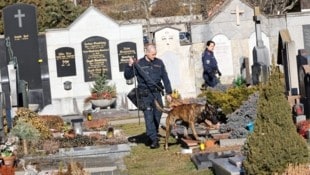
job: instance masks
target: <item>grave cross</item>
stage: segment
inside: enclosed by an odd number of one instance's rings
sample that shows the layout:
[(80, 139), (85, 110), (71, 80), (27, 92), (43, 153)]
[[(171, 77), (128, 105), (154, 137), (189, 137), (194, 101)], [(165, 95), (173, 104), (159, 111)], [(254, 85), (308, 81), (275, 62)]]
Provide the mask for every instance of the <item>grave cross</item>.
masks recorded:
[(25, 17), (25, 14), (22, 14), (20, 9), (18, 9), (17, 12), (18, 13), (14, 15), (14, 18), (18, 18), (18, 27), (21, 28), (22, 28), (22, 18)]
[(236, 14), (236, 23), (239, 27), (240, 23), (240, 14), (243, 14), (245, 12), (242, 10), (240, 10), (238, 5), (237, 5), (235, 10), (231, 11), (231, 14)]
[(255, 7), (254, 10), (254, 15), (253, 19), (255, 23), (255, 28), (256, 38), (256, 42), (258, 43), (256, 43), (258, 47), (263, 47), (264, 44), (262, 38), (261, 25), (260, 27), (261, 19), (259, 7)]

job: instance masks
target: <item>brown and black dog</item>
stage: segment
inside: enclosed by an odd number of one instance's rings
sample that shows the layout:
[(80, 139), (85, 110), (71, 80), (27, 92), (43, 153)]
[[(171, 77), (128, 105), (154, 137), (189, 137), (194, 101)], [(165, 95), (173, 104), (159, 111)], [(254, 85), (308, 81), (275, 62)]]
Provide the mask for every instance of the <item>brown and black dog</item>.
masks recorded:
[[(195, 129), (195, 123), (197, 120), (205, 110), (207, 105), (194, 103), (188, 104), (183, 104), (176, 106), (175, 106), (170, 110), (166, 110), (161, 107), (157, 101), (155, 101), (156, 108), (160, 111), (168, 114), (167, 118), (166, 119), (166, 128), (165, 147), (166, 151), (168, 148), (168, 139), (170, 135), (171, 129), (171, 125), (175, 124), (176, 120), (180, 119), (188, 123), (188, 124), (191, 129), (195, 139), (199, 141), (199, 138)], [(188, 137), (186, 133), (185, 137)]]

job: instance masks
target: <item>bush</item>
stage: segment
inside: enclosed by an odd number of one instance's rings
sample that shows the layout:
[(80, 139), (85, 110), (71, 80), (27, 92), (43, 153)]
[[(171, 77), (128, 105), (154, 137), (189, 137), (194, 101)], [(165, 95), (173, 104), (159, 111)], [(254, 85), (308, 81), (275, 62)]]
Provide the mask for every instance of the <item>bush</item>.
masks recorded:
[(212, 104), (212, 105), (220, 107), (225, 115), (229, 114), (233, 112), (241, 106), (242, 102), (248, 99), (249, 95), (250, 95), (257, 91), (257, 87), (253, 86), (254, 87), (248, 87), (244, 85), (242, 86), (237, 86), (228, 88), (226, 91), (212, 90), (208, 89), (198, 96), (203, 97), (203, 96), (207, 98), (208, 103)]
[(254, 132), (249, 135), (243, 149), (246, 158), (243, 163), (246, 174), (250, 175), (263, 174), (274, 174), (278, 173), (282, 174), (287, 169), (289, 165), (296, 165), (305, 163), (309, 161), (309, 155), (306, 142), (297, 132), (292, 119), (290, 106), (284, 94), (284, 85), (280, 79), (281, 75), (279, 69), (273, 66), (271, 70), (271, 74), (266, 85), (261, 85), (258, 103), (258, 109), (254, 127)]

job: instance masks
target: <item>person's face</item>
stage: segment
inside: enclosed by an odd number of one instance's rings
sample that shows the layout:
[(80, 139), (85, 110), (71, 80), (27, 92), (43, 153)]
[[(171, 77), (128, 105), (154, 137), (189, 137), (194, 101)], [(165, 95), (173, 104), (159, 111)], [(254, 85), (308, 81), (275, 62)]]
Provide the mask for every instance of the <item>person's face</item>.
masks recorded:
[(215, 45), (216, 44), (212, 43), (208, 46), (207, 47), (208, 50), (213, 52)]
[(146, 54), (147, 58), (151, 60), (152, 62), (155, 58), (157, 53), (155, 48), (154, 50), (153, 48), (149, 50), (146, 52)]

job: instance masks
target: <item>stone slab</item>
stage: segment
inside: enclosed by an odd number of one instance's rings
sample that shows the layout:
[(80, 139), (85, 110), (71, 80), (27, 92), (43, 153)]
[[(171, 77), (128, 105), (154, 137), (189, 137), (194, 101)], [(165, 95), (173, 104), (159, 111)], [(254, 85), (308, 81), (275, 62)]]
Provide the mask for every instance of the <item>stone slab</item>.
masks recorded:
[(216, 157), (215, 153), (198, 153), (200, 154), (195, 154), (191, 156), (191, 160), (194, 164), (198, 170), (200, 170), (210, 168), (212, 167), (212, 164), (211, 159), (215, 159)]
[(211, 137), (216, 140), (224, 139), (228, 139), (230, 135), (230, 133), (214, 133), (216, 134), (211, 134)]
[(241, 155), (236, 155), (236, 156), (228, 158), (228, 161), (235, 166), (240, 168), (242, 164), (242, 160), (243, 161), (245, 157)]
[(211, 159), (213, 170), (214, 168), (215, 174), (216, 175), (243, 175), (243, 173), (244, 173), (242, 169), (230, 163), (228, 158), (220, 158), (216, 159)]
[(231, 146), (244, 145), (244, 144), (246, 140), (246, 138), (239, 138), (237, 139), (220, 139), (219, 141), (220, 147)]
[(73, 156), (84, 156), (82, 157), (89, 156), (93, 156), (104, 155), (108, 156), (119, 155), (128, 155), (130, 152), (130, 146), (127, 144), (120, 144), (116, 145), (105, 145), (91, 146), (83, 147), (67, 148), (63, 148), (59, 149), (59, 153), (53, 156), (67, 157), (68, 156), (72, 157)]

